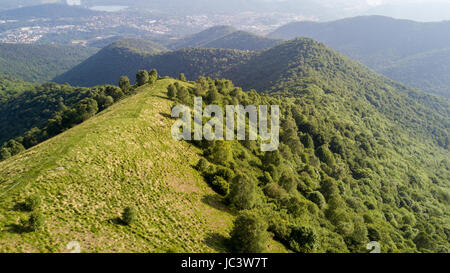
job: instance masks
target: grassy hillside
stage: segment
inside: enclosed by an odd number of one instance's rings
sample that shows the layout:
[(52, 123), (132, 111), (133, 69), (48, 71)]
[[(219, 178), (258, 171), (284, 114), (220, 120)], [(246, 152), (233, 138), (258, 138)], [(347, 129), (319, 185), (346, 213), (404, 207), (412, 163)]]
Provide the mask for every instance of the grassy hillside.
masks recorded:
[(98, 49), (78, 46), (37, 45), (13, 44), (0, 44), (0, 75), (8, 75), (17, 78), (21, 78), (29, 82), (43, 83), (52, 79), (56, 76), (61, 74), (69, 70), (87, 59), (98, 51)]
[[(436, 51), (447, 49), (450, 43), (450, 22), (446, 21), (431, 23), (422, 23), (379, 16), (368, 16), (344, 19), (336, 21), (323, 23), (309, 22), (299, 22), (288, 24), (271, 33), (268, 37), (291, 39), (298, 37), (306, 37), (315, 39), (378, 71), (395, 80), (400, 80), (404, 84), (419, 88), (426, 86), (426, 91), (437, 94), (443, 94), (448, 97), (450, 93), (450, 87), (441, 85), (449, 80), (450, 75), (447, 71), (440, 68), (446, 65), (447, 61), (444, 57), (440, 62), (436, 57), (433, 62), (420, 63), (419, 59), (415, 62), (407, 61), (413, 58), (417, 58), (421, 55), (429, 55)], [(413, 67), (406, 67), (403, 62), (407, 62)], [(424, 66), (430, 73), (423, 73)], [(404, 74), (409, 74), (409, 77), (399, 77)]]
[[(168, 136), (173, 122), (169, 117), (171, 102), (165, 98), (166, 86), (174, 80), (161, 80), (153, 88), (141, 87), (138, 94), (117, 104), (94, 118), (58, 136), (0, 164), (0, 173), (4, 174), (0, 180), (0, 252), (65, 252), (69, 241), (79, 241), (84, 252), (162, 252), (173, 251), (196, 252), (210, 252), (223, 251), (221, 237), (226, 236), (231, 227), (233, 217), (218, 201), (219, 197), (212, 192), (199, 174), (191, 167), (200, 159), (199, 150), (183, 142), (177, 142)], [(45, 230), (37, 233), (17, 233), (15, 227), (21, 217), (28, 213), (13, 209), (16, 204), (22, 202), (25, 197), (33, 194), (39, 194), (42, 198), (42, 207), (46, 220)], [(138, 224), (128, 227), (116, 223), (123, 209), (128, 206), (135, 206), (138, 210)]]

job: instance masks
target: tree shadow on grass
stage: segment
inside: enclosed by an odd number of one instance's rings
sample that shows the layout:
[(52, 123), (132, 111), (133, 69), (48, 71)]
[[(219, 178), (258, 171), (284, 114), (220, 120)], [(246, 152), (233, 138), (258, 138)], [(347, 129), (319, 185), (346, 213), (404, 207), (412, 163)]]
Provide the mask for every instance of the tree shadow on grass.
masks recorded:
[(224, 202), (223, 197), (218, 196), (220, 195), (213, 194), (212, 195), (208, 195), (203, 197), (201, 201), (205, 204), (209, 205), (209, 206), (221, 211), (229, 213), (234, 215), (233, 211), (229, 209), (225, 203)]
[(213, 249), (221, 253), (225, 253), (229, 252), (229, 238), (226, 237), (221, 234), (217, 233), (211, 233), (209, 234), (208, 234), (204, 241), (206, 245), (207, 245)]
[(12, 208), (12, 211), (23, 212), (28, 212), (29, 210), (26, 205), (25, 202), (18, 202), (20, 203), (16, 203)]
[(126, 225), (123, 220), (119, 217), (114, 217), (116, 218), (109, 219), (108, 222), (112, 224), (122, 226), (126, 226)]
[(159, 95), (153, 95), (151, 96), (163, 99), (170, 101), (173, 101), (167, 97), (166, 97)]
[(30, 232), (25, 227), (19, 224), (8, 224), (10, 225), (6, 225), (7, 231), (11, 233), (21, 234)]

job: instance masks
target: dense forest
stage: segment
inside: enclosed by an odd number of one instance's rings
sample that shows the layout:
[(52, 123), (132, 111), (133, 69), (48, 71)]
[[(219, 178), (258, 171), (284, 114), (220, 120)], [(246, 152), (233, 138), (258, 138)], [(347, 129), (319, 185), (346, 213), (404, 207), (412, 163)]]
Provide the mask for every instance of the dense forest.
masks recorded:
[(96, 53), (99, 49), (79, 46), (38, 45), (18, 44), (4, 44), (0, 43), (0, 74), (23, 79), (29, 82), (43, 83), (69, 70), (84, 61), (89, 57)]
[(202, 148), (205, 158), (200, 160), (196, 167), (231, 209), (240, 212), (230, 236), (229, 250), (239, 252), (264, 252), (267, 240), (271, 234), (293, 252), (364, 252), (367, 241), (379, 241), (384, 252), (449, 252), (448, 242), (450, 234), (447, 226), (450, 196), (448, 181), (450, 172), (446, 155), (448, 151), (433, 144), (431, 134), (426, 131), (427, 143), (422, 143), (401, 130), (401, 125), (389, 120), (367, 103), (353, 102), (353, 107), (359, 107), (357, 111), (335, 109), (340, 103), (338, 95), (324, 91), (318, 82), (302, 83), (302, 91), (273, 95), (259, 94), (254, 91), (244, 92), (227, 80), (214, 80), (200, 78), (191, 89), (178, 84), (168, 87), (168, 96), (182, 104), (192, 105), (194, 96), (202, 96), (205, 104), (232, 105), (282, 105), (280, 150), (272, 152), (261, 153), (259, 142), (245, 141), (201, 141), (192, 143)]
[(188, 79), (193, 79), (203, 75), (207, 75), (213, 77), (218, 77), (222, 72), (228, 70), (235, 65), (246, 61), (255, 53), (248, 51), (243, 51), (227, 49), (212, 49), (190, 48), (167, 52), (155, 51), (137, 52), (133, 47), (123, 46), (121, 41), (119, 41), (103, 49), (98, 53), (79, 65), (67, 72), (55, 78), (54, 81), (60, 83), (68, 82), (72, 85), (81, 86), (92, 86), (105, 83), (114, 84), (121, 75), (127, 75), (130, 79), (134, 79), (134, 71), (156, 67), (161, 74), (166, 76), (177, 77), (180, 73), (184, 73)]

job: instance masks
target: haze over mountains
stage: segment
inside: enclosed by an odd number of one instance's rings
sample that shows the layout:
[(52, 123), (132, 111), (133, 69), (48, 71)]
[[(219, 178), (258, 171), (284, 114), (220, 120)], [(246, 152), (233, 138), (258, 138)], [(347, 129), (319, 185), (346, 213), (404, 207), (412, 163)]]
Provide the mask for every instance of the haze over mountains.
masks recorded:
[[(162, 76), (183, 71), (190, 77), (205, 75), (232, 79), (246, 89), (254, 88), (263, 93), (244, 92), (227, 81), (201, 79), (191, 82), (162, 78), (128, 90), (127, 97), (116, 88), (97, 87), (80, 92), (66, 85), (49, 86), (56, 98), (61, 91), (61, 99), (36, 100), (38, 106), (59, 102), (63, 106), (37, 136), (42, 135), (58, 124), (81, 115), (86, 121), (47, 141), (0, 163), (0, 173), (14, 174), (1, 176), (0, 189), (8, 194), (0, 204), (2, 226), (10, 225), (22, 212), (9, 209), (26, 196), (36, 193), (43, 197), (43, 210), (49, 222), (45, 225), (48, 233), (32, 232), (23, 235), (13, 228), (0, 230), (1, 250), (20, 250), (17, 246), (28, 243), (27, 252), (42, 249), (56, 253), (67, 239), (67, 232), (59, 232), (58, 228), (76, 225), (76, 239), (86, 245), (86, 251), (146, 251), (150, 252), (183, 251), (230, 251), (225, 242), (230, 235), (234, 215), (229, 212), (251, 207), (270, 232), (267, 251), (326, 252), (364, 252), (367, 241), (378, 240), (385, 246), (386, 252), (448, 252), (449, 185), (448, 148), (449, 102), (411, 89), (381, 76), (318, 42), (305, 38), (282, 43), (268, 50), (253, 52), (224, 49), (187, 49), (171, 52), (158, 51), (143, 53), (138, 49), (153, 49), (152, 44), (135, 41), (123, 41), (110, 49), (117, 57), (104, 59), (119, 63), (100, 63), (92, 70), (90, 79), (96, 80), (102, 70), (115, 65), (117, 70), (133, 60), (144, 60), (145, 69), (158, 68)], [(215, 103), (279, 104), (283, 112), (280, 150), (274, 157), (262, 154), (253, 142), (211, 143), (190, 147), (193, 143), (175, 142), (170, 136), (170, 107), (173, 100), (190, 104), (195, 94)], [(122, 227), (116, 218), (121, 209), (130, 204), (138, 206), (139, 217), (136, 224)], [(253, 183), (244, 199), (250, 202), (227, 207), (225, 200), (238, 193), (239, 183)], [(310, 239), (314, 246), (296, 245), (291, 230), (306, 229), (314, 235)], [(32, 92), (40, 94), (39, 87), (20, 96), (6, 95), (4, 105), (6, 111)], [(2, 154), (15, 148), (36, 136), (31, 132), (3, 146)], [(117, 98), (103, 112), (97, 107), (108, 94)], [(70, 88), (70, 94), (87, 94), (72, 102), (63, 96)], [(179, 91), (174, 99), (167, 91), (175, 82)], [(234, 172), (245, 174), (249, 182), (242, 182), (240, 176), (232, 180)], [(49, 233), (55, 238), (50, 242), (41, 239)], [(210, 168), (197, 164), (202, 158)], [(426, 230), (434, 230), (431, 237)]]
[[(0, 252), (67, 252), (67, 242), (79, 241), (83, 252), (226, 252), (367, 253), (367, 242), (379, 242), (384, 253), (450, 253), (450, 164), (449, 157), (450, 99), (428, 93), (449, 95), (449, 22), (421, 23), (378, 16), (358, 17), (324, 23), (304, 22), (288, 24), (265, 37), (228, 26), (206, 27), (211, 17), (228, 21), (237, 10), (250, 17), (256, 10), (265, 27), (277, 25), (270, 16), (294, 12), (327, 18), (366, 11), (374, 2), (354, 0), (260, 1), (162, 1), (86, 0), (81, 5), (136, 4), (137, 9), (82, 18), (29, 19), (35, 16), (25, 12), (18, 22), (0, 21), (0, 37), (33, 44), (0, 44)], [(277, 105), (280, 109), (279, 147), (277, 151), (265, 152), (259, 147), (263, 140), (176, 141), (172, 136), (171, 107), (182, 104), (192, 108), (196, 97), (201, 97), (205, 105), (218, 105), (224, 111), (226, 105)], [(183, 36), (173, 31), (184, 23), (185, 30), (202, 24), (202, 32), (181, 31)], [(63, 6), (67, 12), (92, 12), (86, 9)], [(99, 46), (95, 49), (71, 45), (74, 43)], [(44, 5), (20, 10), (42, 10)], [(261, 25), (254, 20), (246, 29)], [(47, 31), (57, 31), (50, 38)], [(46, 82), (51, 76), (56, 83)]]

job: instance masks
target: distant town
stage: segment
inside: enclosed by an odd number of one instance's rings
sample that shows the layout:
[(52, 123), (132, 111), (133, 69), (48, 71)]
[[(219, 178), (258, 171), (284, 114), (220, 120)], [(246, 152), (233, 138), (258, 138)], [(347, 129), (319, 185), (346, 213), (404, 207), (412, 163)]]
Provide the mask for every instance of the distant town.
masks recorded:
[(9, 19), (3, 19), (0, 15), (0, 43), (23, 43), (27, 44), (42, 43), (73, 44), (87, 45), (96, 41), (116, 36), (138, 36), (142, 38), (149, 37), (175, 37), (188, 33), (194, 33), (216, 25), (229, 25), (239, 29), (259, 34), (265, 34), (288, 22), (307, 19), (297, 15), (273, 13), (264, 14), (248, 12), (232, 15), (222, 15), (218, 14), (185, 16), (179, 16), (142, 12), (118, 6), (103, 6), (99, 7), (91, 7), (91, 10), (101, 11), (98, 15), (82, 17), (55, 18)]

